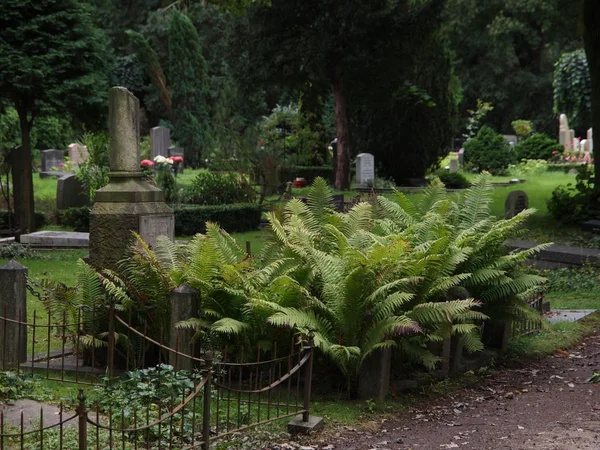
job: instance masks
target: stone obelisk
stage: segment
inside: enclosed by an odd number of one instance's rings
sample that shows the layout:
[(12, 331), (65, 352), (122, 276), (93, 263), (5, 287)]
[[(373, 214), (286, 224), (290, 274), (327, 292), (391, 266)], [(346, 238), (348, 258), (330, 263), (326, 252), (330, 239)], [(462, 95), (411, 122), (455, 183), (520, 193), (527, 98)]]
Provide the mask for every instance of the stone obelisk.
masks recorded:
[(132, 231), (137, 232), (152, 247), (155, 243), (157, 237), (163, 235), (174, 240), (174, 217), (173, 212), (164, 201), (164, 195), (161, 190), (145, 181), (140, 168), (139, 131), (139, 100), (124, 87), (113, 87), (109, 92), (110, 172), (110, 183), (96, 192), (95, 201), (90, 217), (90, 264), (99, 269), (105, 268), (114, 269), (123, 257), (133, 238)]

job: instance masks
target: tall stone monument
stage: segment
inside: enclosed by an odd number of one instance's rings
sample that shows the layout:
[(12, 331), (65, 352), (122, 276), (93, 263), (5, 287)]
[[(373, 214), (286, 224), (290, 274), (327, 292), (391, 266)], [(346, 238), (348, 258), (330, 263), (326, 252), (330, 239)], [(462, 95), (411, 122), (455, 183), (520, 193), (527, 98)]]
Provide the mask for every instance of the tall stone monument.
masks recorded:
[(139, 128), (139, 100), (124, 87), (113, 87), (109, 93), (110, 169), (110, 183), (96, 192), (95, 201), (90, 217), (90, 234), (89, 247), (91, 264), (97, 268), (114, 268), (122, 258), (132, 240), (132, 231), (139, 233), (146, 243), (153, 246), (158, 236), (164, 235), (174, 240), (174, 216), (172, 210), (165, 204), (163, 191), (145, 181), (140, 169)]
[(559, 121), (559, 144), (563, 146), (566, 149), (570, 147), (572, 142), (570, 138), (569, 126), (567, 116), (561, 113)]

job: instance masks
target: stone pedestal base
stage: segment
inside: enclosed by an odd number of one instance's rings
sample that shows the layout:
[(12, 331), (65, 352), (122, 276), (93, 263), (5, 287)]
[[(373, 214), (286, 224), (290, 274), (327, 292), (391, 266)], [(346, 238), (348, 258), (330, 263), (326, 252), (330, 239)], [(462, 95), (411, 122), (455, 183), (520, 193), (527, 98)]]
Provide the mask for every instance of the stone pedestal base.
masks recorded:
[(324, 421), (322, 418), (315, 416), (309, 416), (309, 422), (303, 422), (303, 418), (302, 414), (301, 414), (294, 417), (288, 424), (288, 433), (293, 435), (302, 434), (306, 434), (319, 431), (324, 428)]

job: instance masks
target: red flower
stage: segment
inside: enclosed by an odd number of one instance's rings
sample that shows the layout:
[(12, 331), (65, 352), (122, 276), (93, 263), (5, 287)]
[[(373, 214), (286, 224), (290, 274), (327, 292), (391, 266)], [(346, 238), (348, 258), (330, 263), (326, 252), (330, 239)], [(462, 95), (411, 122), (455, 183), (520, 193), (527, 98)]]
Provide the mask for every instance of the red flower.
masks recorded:
[(145, 167), (152, 167), (154, 166), (154, 162), (150, 160), (145, 159), (140, 162), (140, 166)]
[(551, 153), (554, 155), (558, 154), (560, 152), (557, 150), (555, 150)]
[(173, 161), (175, 163), (182, 163), (183, 161), (183, 157), (179, 156), (174, 156), (169, 158), (167, 158)]

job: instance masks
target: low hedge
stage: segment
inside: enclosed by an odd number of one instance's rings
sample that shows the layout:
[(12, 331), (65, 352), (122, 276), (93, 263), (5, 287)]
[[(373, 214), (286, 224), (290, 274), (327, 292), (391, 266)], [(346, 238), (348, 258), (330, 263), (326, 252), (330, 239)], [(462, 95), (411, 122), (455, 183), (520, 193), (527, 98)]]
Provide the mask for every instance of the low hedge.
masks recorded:
[(321, 177), (333, 184), (334, 176), (333, 167), (329, 166), (290, 166), (281, 168), (279, 177), (282, 182), (292, 181), (297, 178), (304, 178), (310, 185), (317, 177)]
[[(35, 220), (36, 228), (39, 229), (48, 223), (47, 217), (44, 213), (35, 211)], [(9, 212), (6, 210), (0, 210), (0, 229), (9, 229)], [(11, 219), (11, 223), (14, 229), (15, 227), (15, 221), (14, 212), (10, 212)]]
[(74, 207), (59, 211), (58, 214), (58, 221), (60, 225), (71, 227), (77, 232), (89, 232), (90, 214), (91, 209), (88, 205), (82, 207)]
[(211, 206), (201, 205), (183, 205), (175, 207), (175, 233), (179, 236), (193, 235), (199, 233), (204, 233), (206, 229), (205, 223), (209, 221), (217, 223), (227, 232), (243, 232), (252, 230), (258, 228), (261, 218), (262, 210), (260, 205), (249, 203), (238, 203), (240, 204), (218, 205)]
[(547, 169), (548, 172), (562, 172), (567, 173), (571, 170), (573, 169), (577, 170), (584, 164), (580, 163), (566, 163), (564, 164), (548, 164)]

